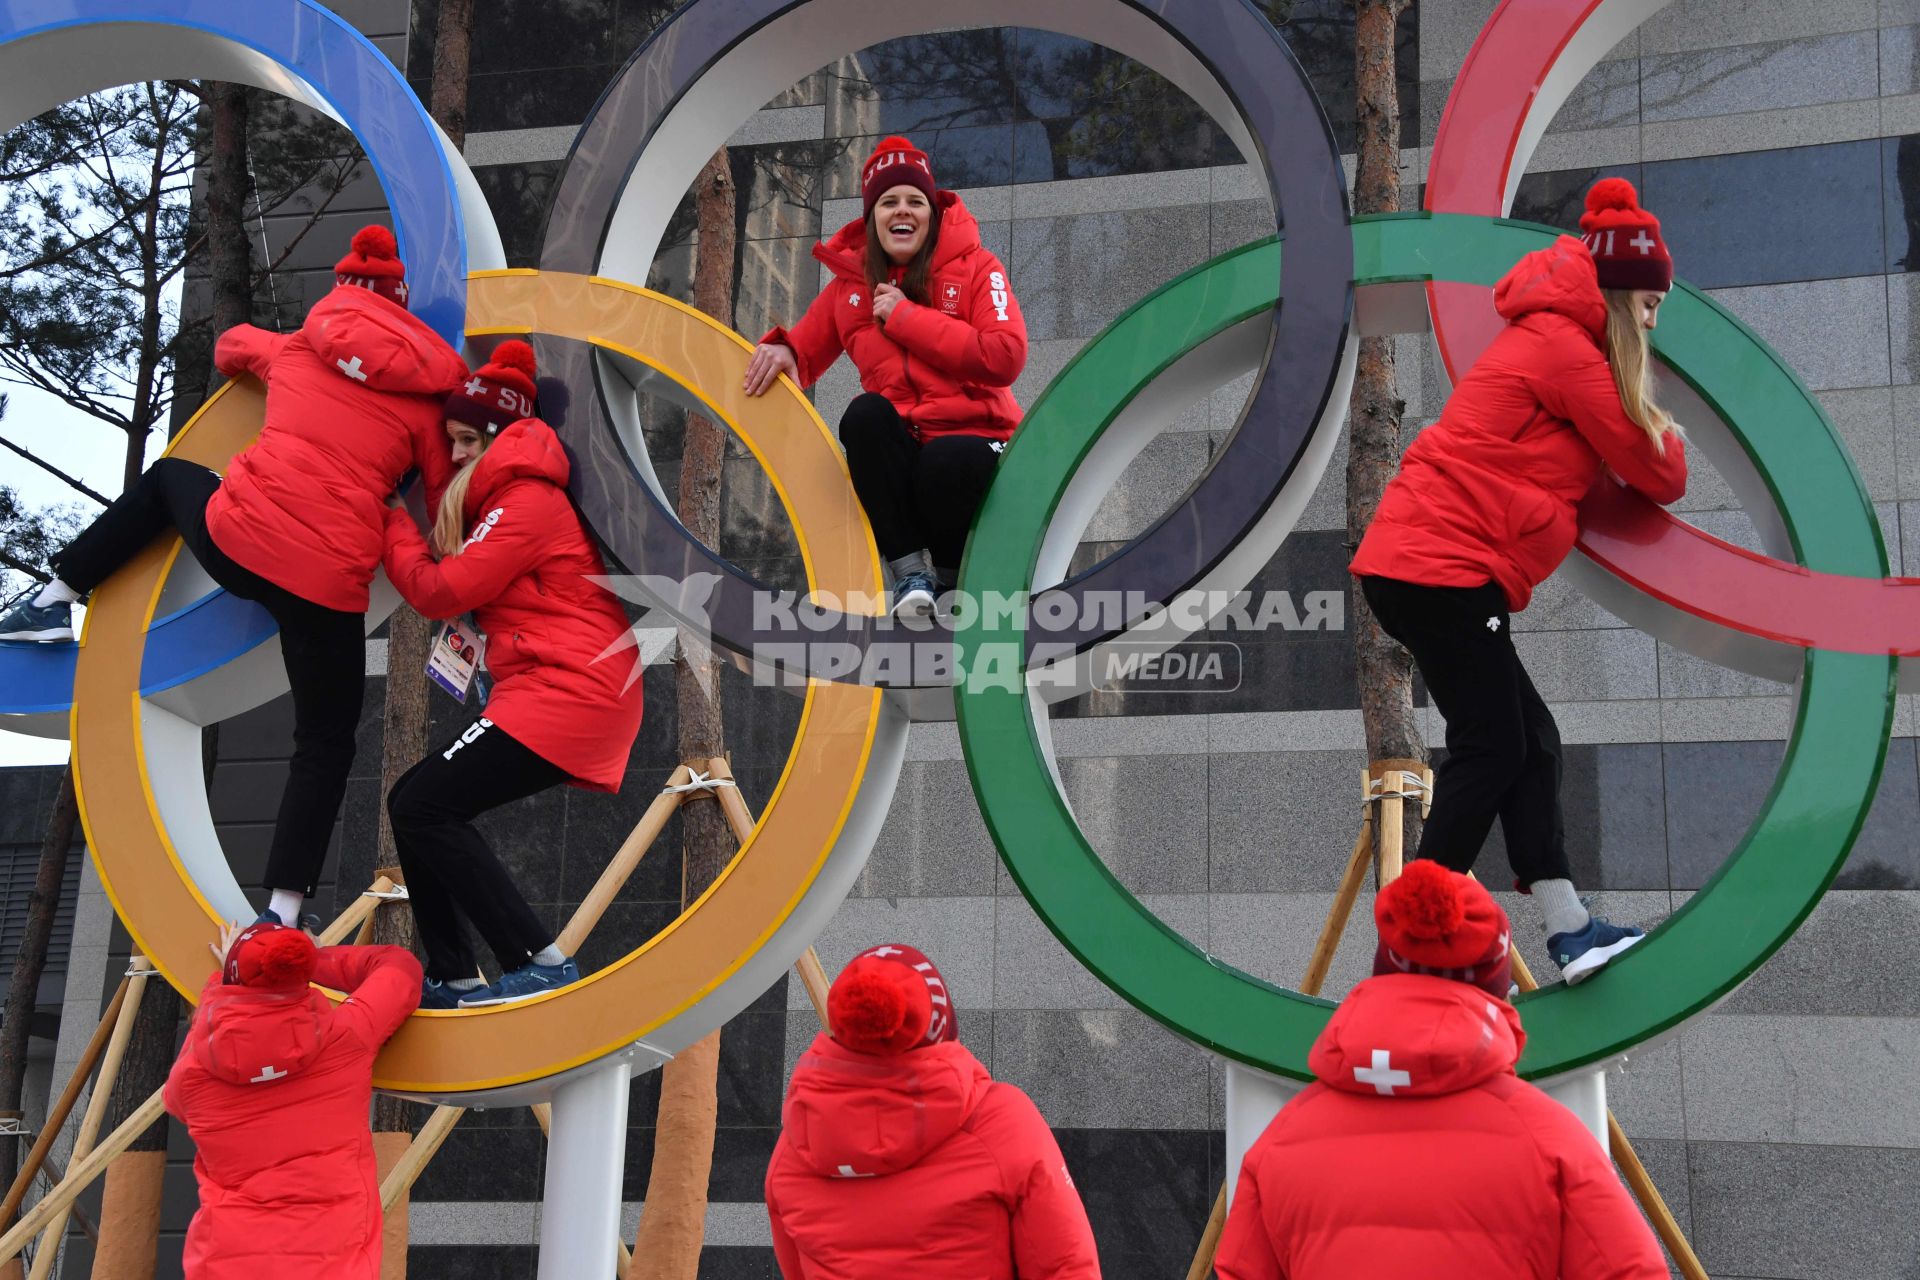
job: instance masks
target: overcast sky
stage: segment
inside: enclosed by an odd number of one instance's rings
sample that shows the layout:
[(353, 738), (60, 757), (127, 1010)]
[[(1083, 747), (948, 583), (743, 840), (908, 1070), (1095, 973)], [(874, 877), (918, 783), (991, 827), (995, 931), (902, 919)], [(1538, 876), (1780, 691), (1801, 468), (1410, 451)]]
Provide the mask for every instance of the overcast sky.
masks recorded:
[[(0, 388), (9, 398), (9, 409), (0, 430), (11, 440), (107, 495), (119, 492), (125, 438), (119, 430), (72, 408), (59, 398), (30, 388), (5, 383)], [(43, 505), (77, 502), (91, 512), (99, 508), (59, 480), (10, 452), (0, 452), (0, 482), (17, 490), (28, 504)], [(0, 730), (0, 766), (65, 763), (69, 746), (64, 740), (40, 738)], [(148, 443), (149, 460), (165, 447), (165, 432), (155, 432)]]

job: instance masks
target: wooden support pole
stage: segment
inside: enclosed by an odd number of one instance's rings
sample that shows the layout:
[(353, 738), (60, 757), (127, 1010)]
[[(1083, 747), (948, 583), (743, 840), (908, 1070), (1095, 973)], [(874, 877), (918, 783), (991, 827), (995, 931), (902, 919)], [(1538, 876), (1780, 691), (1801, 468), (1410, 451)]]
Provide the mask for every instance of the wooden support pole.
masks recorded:
[(1372, 825), (1370, 816), (1364, 809), (1360, 829), (1348, 863), (1299, 988), (1304, 995), (1318, 995), (1328, 973), (1371, 861)]
[[(823, 1031), (830, 1031), (827, 1000), (830, 983), (815, 949), (810, 945), (794, 967), (815, 1009)], [(744, 846), (756, 826), (755, 820), (736, 785), (721, 786), (713, 792), (737, 841)], [(708, 761), (708, 776), (716, 780), (733, 781), (729, 763), (724, 757), (714, 757)]]
[(830, 985), (822, 964), (814, 948), (809, 946), (796, 965), (795, 969), (814, 1007), (823, 1031), (831, 1031), (828, 1013), (828, 994)]
[[(108, 1109), (114, 1084), (126, 1053), (145, 988), (153, 973), (143, 955), (133, 955), (130, 960), (126, 991), (70, 1155), (71, 1160), (80, 1164), (93, 1149)], [(51, 1273), (71, 1211), (64, 1207), (50, 1217), (30, 1273), (30, 1280), (45, 1280)]]
[(1204, 1228), (1200, 1242), (1187, 1274), (1187, 1280), (1204, 1280), (1211, 1271), (1225, 1223), (1227, 1208), (1226, 1189), (1223, 1183)]
[(164, 1114), (164, 1090), (157, 1090), (111, 1135), (68, 1169), (67, 1177), (21, 1218), (20, 1222), (0, 1237), (0, 1265), (13, 1258), (57, 1215), (70, 1212), (74, 1200), (105, 1172), (109, 1164)]
[(316, 937), (316, 945), (323, 947), (342, 943), (349, 934), (357, 931), (366, 922), (370, 920), (375, 909), (382, 904), (383, 898), (376, 896), (391, 893), (396, 887), (391, 880), (382, 874), (331, 924)]
[[(575, 955), (679, 806), (685, 793), (663, 790), (652, 802), (553, 944), (569, 957)], [(675, 768), (667, 784), (669, 788), (683, 785), (691, 780), (692, 772), (686, 765)]]
[(408, 1191), (447, 1137), (453, 1126), (464, 1113), (465, 1108), (445, 1105), (436, 1108), (413, 1139), (405, 1154), (395, 1164), (381, 1184), (381, 1200), (383, 1212)]
[(0, 1229), (11, 1223), (57, 1138), (116, 1026), (132, 979), (123, 977), (61, 1093), (50, 1109), (34, 1144), (0, 1206)]

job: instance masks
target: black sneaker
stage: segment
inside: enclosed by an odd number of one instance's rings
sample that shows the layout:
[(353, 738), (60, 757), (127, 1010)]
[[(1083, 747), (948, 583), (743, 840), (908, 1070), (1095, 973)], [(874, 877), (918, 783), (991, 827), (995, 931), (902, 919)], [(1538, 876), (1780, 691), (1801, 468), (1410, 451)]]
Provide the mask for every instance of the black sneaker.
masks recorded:
[(0, 620), (0, 641), (11, 641), (44, 643), (72, 641), (74, 637), (70, 603), (62, 601), (39, 606), (28, 603), (21, 604)]

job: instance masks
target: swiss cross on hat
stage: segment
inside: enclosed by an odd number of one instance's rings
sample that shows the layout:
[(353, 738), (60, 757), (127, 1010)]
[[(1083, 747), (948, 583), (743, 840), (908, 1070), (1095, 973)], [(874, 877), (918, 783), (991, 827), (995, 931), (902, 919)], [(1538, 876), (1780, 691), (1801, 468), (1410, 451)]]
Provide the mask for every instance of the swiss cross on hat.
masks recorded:
[(513, 422), (538, 415), (535, 402), (537, 365), (532, 347), (527, 342), (515, 339), (500, 343), (489, 360), (446, 398), (445, 413), (448, 418), (465, 423), (489, 436), (494, 436)]
[(1669, 291), (1673, 282), (1673, 262), (1662, 238), (1659, 221), (1639, 205), (1637, 193), (1628, 180), (1611, 176), (1595, 183), (1586, 196), (1586, 211), (1579, 220), (1583, 241), (1593, 256), (1602, 289)]

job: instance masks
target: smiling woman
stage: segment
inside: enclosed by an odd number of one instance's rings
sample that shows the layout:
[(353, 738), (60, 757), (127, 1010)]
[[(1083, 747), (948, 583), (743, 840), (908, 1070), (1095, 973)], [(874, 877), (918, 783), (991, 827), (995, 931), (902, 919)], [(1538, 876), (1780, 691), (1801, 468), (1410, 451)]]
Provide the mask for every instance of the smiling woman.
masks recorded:
[(956, 193), (938, 189), (929, 157), (901, 136), (882, 139), (862, 170), (863, 215), (813, 251), (835, 277), (791, 331), (777, 327), (763, 339), (748, 370), (746, 390), (759, 396), (783, 373), (803, 386), (813, 384), (844, 350), (855, 361), (864, 393), (852, 400), (839, 425), (849, 471), (892, 577), (894, 612), (924, 619), (956, 581), (968, 530), (1022, 412), (1010, 389), (1026, 364), (1027, 332), (1002, 262), (981, 244), (978, 225)]

